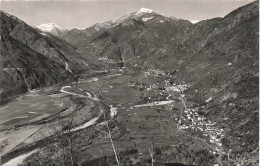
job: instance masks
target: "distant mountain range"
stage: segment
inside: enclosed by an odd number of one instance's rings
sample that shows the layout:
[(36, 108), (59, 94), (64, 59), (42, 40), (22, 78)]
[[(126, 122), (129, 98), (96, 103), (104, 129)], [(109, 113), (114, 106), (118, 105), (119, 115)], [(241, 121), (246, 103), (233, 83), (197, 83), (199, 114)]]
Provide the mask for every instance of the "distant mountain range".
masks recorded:
[(224, 17), (204, 20), (194, 24), (187, 20), (164, 16), (149, 9), (143, 9), (114, 20), (96, 24), (88, 28), (81, 30), (77, 29), (65, 30), (54, 24), (47, 24), (34, 28), (15, 17), (4, 12), (0, 12), (1, 26), (1, 39), (0, 90), (1, 102), (10, 96), (23, 93), (30, 89), (51, 85), (68, 80), (76, 79), (77, 74), (90, 71), (89, 64), (102, 67), (102, 69), (120, 68), (125, 67), (130, 73), (150, 69), (158, 69), (175, 73), (176, 82), (186, 82), (191, 85), (187, 91), (188, 96), (206, 108), (202, 113), (218, 122), (221, 127), (228, 128), (228, 133), (222, 144), (227, 148), (232, 147), (235, 153), (245, 157), (249, 164), (255, 165), (258, 160), (258, 104), (259, 96), (258, 92), (259, 76), (259, 5), (257, 1), (234, 10)]

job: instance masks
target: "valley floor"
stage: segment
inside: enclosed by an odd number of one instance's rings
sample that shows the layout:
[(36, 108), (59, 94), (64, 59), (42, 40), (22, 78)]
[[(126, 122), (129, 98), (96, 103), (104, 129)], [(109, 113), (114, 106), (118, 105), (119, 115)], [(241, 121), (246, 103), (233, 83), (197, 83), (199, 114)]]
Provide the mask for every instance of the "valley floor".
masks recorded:
[(13, 165), (33, 163), (40, 158), (41, 154), (47, 154), (46, 145), (57, 145), (58, 135), (73, 135), (73, 146), (74, 160), (79, 164), (86, 165), (90, 165), (103, 158), (108, 157), (104, 164), (115, 163), (115, 156), (120, 158), (120, 163), (124, 165), (143, 165), (152, 161), (156, 163), (181, 163), (189, 165), (198, 165), (202, 163), (211, 164), (217, 163), (222, 164), (221, 158), (217, 157), (222, 153), (222, 147), (221, 140), (223, 136), (223, 130), (219, 128), (215, 123), (210, 121), (198, 114), (198, 108), (193, 108), (194, 103), (191, 101), (185, 101), (185, 95), (182, 93), (188, 85), (182, 84), (169, 84), (170, 77), (162, 76), (149, 71), (140, 73), (131, 74), (127, 74), (123, 71), (111, 70), (109, 73), (85, 79), (84, 77), (77, 82), (32, 91), (22, 96), (0, 108), (0, 120), (2, 131), (0, 135), (2, 158), (2, 163), (4, 166)]

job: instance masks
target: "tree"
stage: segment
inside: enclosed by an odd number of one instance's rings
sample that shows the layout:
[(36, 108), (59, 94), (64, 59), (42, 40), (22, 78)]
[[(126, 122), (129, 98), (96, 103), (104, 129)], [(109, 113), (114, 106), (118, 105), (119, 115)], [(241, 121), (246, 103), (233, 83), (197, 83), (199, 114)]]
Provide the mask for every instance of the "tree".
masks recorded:
[(101, 112), (103, 112), (104, 120), (104, 121), (106, 125), (107, 131), (105, 131), (95, 128), (97, 130), (101, 132), (106, 134), (108, 137), (111, 143), (111, 144), (115, 158), (117, 165), (120, 165), (119, 157), (117, 153), (117, 151), (112, 138), (111, 131), (109, 126), (109, 122), (106, 117), (106, 115), (104, 111)]
[[(46, 145), (39, 153), (39, 155), (37, 161), (37, 165), (48, 165), (50, 164), (60, 166), (70, 165), (72, 166), (76, 165), (74, 157), (74, 142), (73, 142), (75, 134), (72, 131), (74, 117), (76, 114), (75, 110), (74, 112), (70, 114), (69, 118), (65, 120), (60, 120), (49, 125), (53, 132), (53, 136), (50, 136), (46, 135), (42, 132), (40, 132), (43, 138), (44, 144)], [(53, 138), (51, 142), (50, 141), (49, 137), (53, 137)], [(33, 166), (35, 164), (35, 160), (34, 162)], [(49, 159), (52, 158), (51, 160)]]
[(155, 165), (154, 164), (154, 160), (155, 162), (154, 157), (154, 142), (151, 141), (150, 144), (151, 145), (147, 147), (148, 149), (151, 160), (151, 166)]

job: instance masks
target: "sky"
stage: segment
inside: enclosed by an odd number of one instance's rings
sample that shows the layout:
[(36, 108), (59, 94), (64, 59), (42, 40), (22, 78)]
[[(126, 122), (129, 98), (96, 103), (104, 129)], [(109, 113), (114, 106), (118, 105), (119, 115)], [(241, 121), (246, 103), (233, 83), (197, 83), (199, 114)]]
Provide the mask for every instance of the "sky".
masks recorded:
[(233, 10), (248, 3), (253, 2), (250, 0), (102, 0), (66, 1), (35, 1), (0, 1), (0, 9), (21, 19), (30, 25), (37, 26), (46, 23), (54, 23), (63, 28), (69, 29), (74, 28), (86, 28), (96, 23), (100, 23), (118, 18), (124, 15), (137, 11), (141, 8), (148, 8), (165, 15), (185, 19), (192, 21), (196, 20), (200, 21), (201, 20), (224, 16)]

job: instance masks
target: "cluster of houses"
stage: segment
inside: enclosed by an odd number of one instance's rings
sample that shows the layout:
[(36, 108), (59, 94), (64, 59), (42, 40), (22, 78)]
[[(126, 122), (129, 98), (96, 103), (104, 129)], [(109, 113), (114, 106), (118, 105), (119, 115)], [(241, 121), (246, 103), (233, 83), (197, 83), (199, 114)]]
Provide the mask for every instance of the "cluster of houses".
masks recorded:
[[(216, 147), (214, 151), (211, 152), (213, 153), (217, 153), (222, 147), (221, 139), (225, 136), (224, 135), (223, 129), (218, 128), (215, 122), (213, 122), (198, 114), (198, 108), (194, 108), (190, 109), (188, 108), (184, 110), (182, 114), (181, 125), (178, 127), (181, 129), (186, 130), (190, 129), (198, 131), (202, 134), (199, 135), (203, 138), (206, 138), (209, 142), (215, 145), (216, 145)], [(181, 93), (181, 97), (184, 98), (185, 96), (183, 93), (184, 90), (188, 88), (188, 85), (184, 84), (175, 84), (169, 85), (169, 82), (166, 81), (166, 90), (169, 91), (176, 91)]]
[(190, 109), (184, 110), (182, 118), (182, 125), (178, 127), (183, 130), (188, 129), (192, 129), (198, 131), (199, 131), (202, 133), (202, 137), (210, 139), (209, 140), (209, 142), (215, 145), (216, 145), (216, 149), (211, 153), (216, 153), (221, 149), (222, 145), (221, 140), (224, 136), (223, 129), (218, 128), (215, 123), (209, 120), (202, 116), (199, 116), (197, 112), (198, 112), (198, 109), (196, 108), (194, 109)]
[[(182, 116), (181, 124), (179, 127), (180, 129), (185, 130), (191, 129), (194, 130), (199, 131), (200, 135), (202, 138), (207, 140), (211, 143), (215, 145), (216, 145), (216, 147), (214, 151), (212, 151), (213, 154), (218, 153), (218, 152), (222, 147), (221, 139), (225, 136), (224, 135), (223, 129), (218, 128), (215, 123), (198, 114), (198, 108), (194, 108), (190, 109), (186, 108), (188, 109), (184, 109)], [(185, 96), (183, 93), (184, 90), (188, 88), (188, 85), (184, 84), (174, 84), (176, 83), (170, 84), (170, 80), (166, 80), (164, 84), (165, 91), (172, 91), (179, 92), (181, 93), (181, 97), (184, 98)], [(148, 75), (153, 74), (153, 75), (162, 76), (166, 76), (165, 72), (158, 70), (150, 69), (144, 74)], [(149, 88), (153, 88), (154, 85), (153, 85)]]
[(157, 69), (148, 69), (147, 73), (146, 71), (145, 74), (150, 75), (151, 74), (157, 76), (165, 76), (166, 75), (165, 72)]
[(109, 63), (118, 63), (112, 59), (111, 59), (107, 57), (101, 57), (97, 59), (100, 61), (101, 61)]
[(165, 89), (167, 91), (171, 91), (182, 92), (189, 87), (188, 86), (187, 84), (177, 84), (173, 83), (173, 85), (169, 85), (169, 81), (167, 80), (166, 79), (166, 83), (165, 86), (166, 84)]

